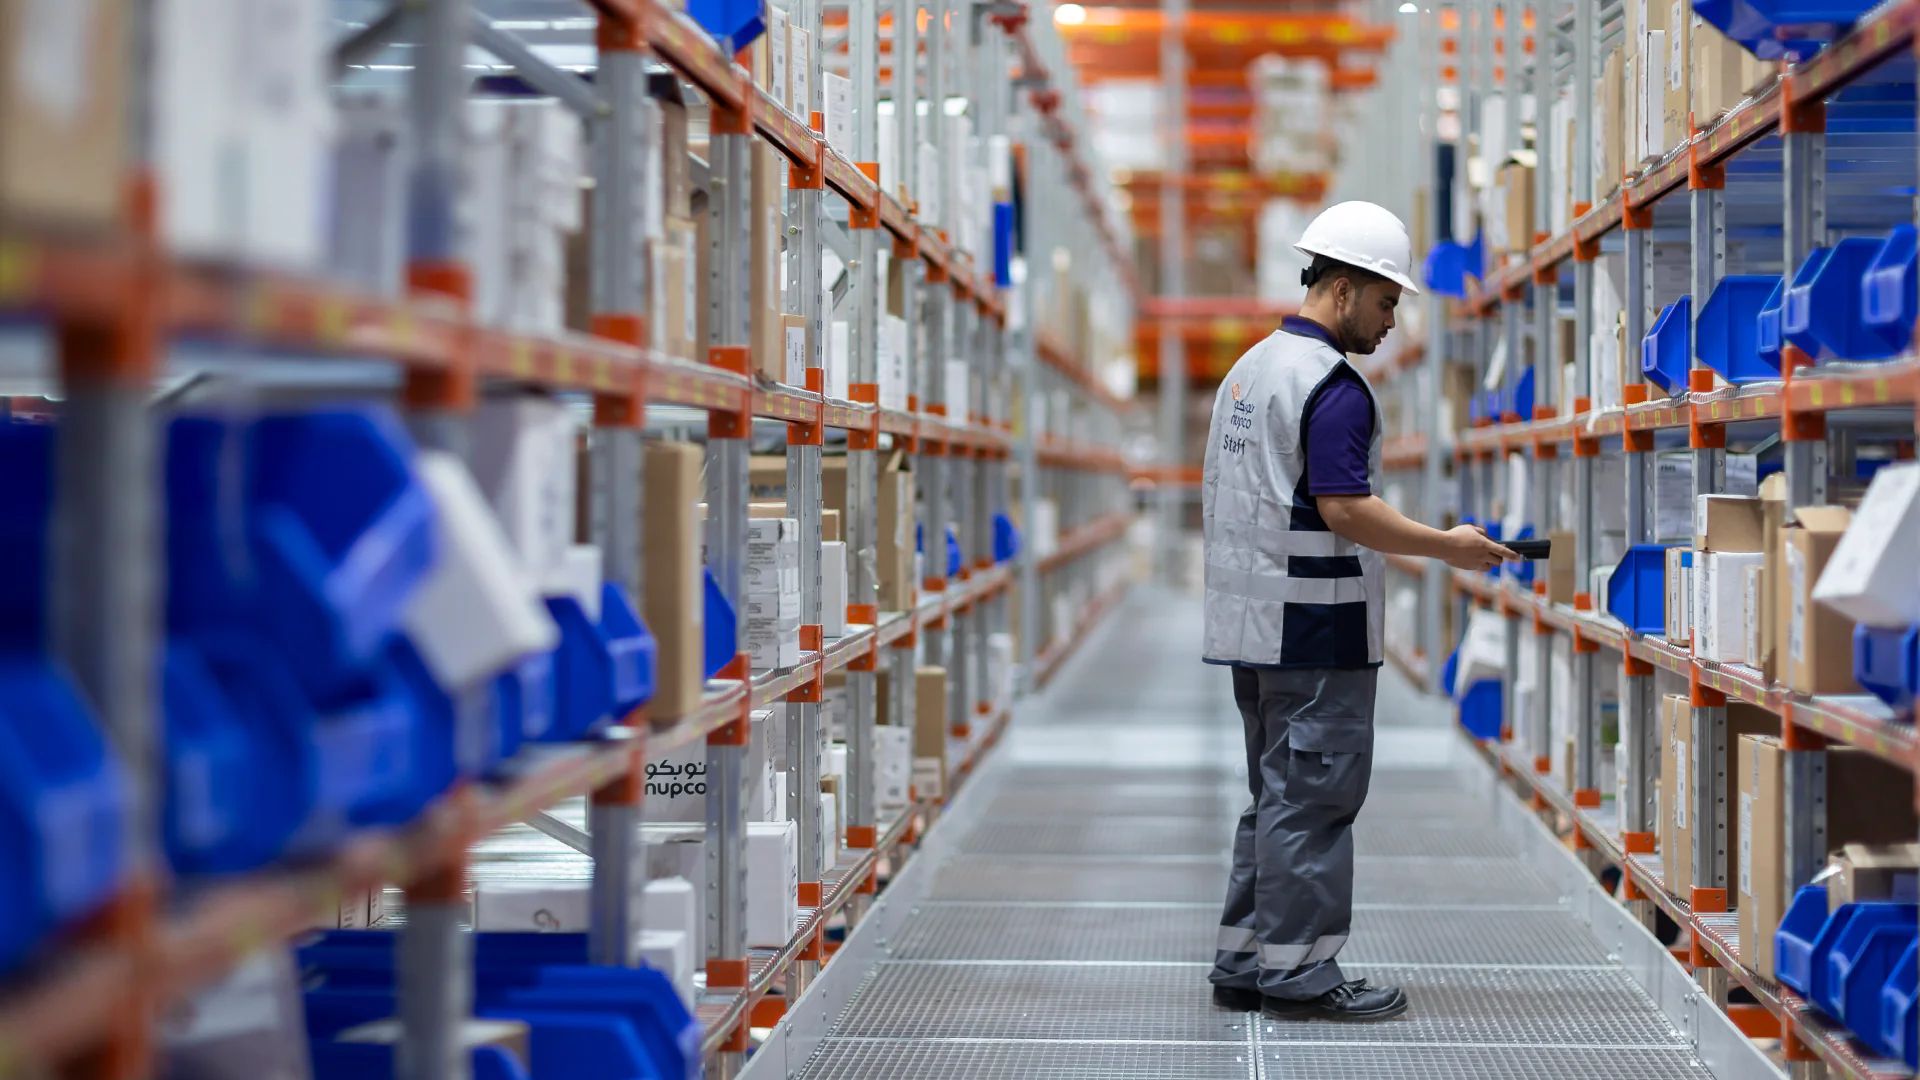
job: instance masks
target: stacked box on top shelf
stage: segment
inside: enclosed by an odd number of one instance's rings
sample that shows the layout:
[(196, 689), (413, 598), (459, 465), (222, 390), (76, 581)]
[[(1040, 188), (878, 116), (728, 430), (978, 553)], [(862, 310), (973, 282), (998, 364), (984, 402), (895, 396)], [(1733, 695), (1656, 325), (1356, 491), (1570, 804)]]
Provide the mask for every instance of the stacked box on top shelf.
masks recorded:
[(745, 618), (747, 643), (751, 666), (756, 670), (789, 668), (800, 663), (800, 577), (799, 522), (796, 518), (755, 516), (748, 521), (748, 555), (745, 590)]
[(482, 321), (531, 331), (557, 333), (566, 327), (566, 238), (583, 227), (581, 188), (585, 162), (585, 136), (579, 119), (555, 99), (478, 99), (467, 105), (470, 140), (467, 162), (468, 195), (464, 213), (474, 275), (475, 315)]

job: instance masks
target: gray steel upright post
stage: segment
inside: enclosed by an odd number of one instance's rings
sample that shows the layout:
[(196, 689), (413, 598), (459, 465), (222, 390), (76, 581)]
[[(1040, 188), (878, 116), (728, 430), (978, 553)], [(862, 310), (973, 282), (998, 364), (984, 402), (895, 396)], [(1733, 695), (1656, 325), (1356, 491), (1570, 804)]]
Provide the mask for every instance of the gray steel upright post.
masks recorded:
[[(1188, 72), (1189, 59), (1185, 40), (1188, 0), (1164, 0), (1160, 58), (1163, 97), (1162, 131), (1165, 142), (1159, 195), (1161, 296), (1176, 307), (1186, 296), (1185, 259), (1185, 183), (1189, 165), (1187, 140)], [(1186, 463), (1186, 419), (1188, 376), (1183, 328), (1178, 318), (1162, 315), (1160, 324), (1158, 370), (1162, 463), (1176, 474)], [(1185, 499), (1185, 489), (1176, 482), (1160, 485), (1160, 539), (1164, 580), (1177, 580)]]
[[(654, 239), (640, 235), (641, 215), (635, 212), (644, 178), (642, 163), (651, 129), (641, 122), (647, 108), (645, 62), (639, 49), (601, 49), (595, 89), (603, 96), (603, 109), (590, 126), (595, 181), (592, 244), (592, 297), (598, 332), (626, 336), (630, 345), (648, 347), (638, 334), (649, 293), (647, 246)], [(591, 486), (592, 535), (601, 549), (604, 580), (620, 585), (639, 608), (642, 604), (640, 521), (642, 501), (641, 428), (644, 422), (645, 401), (626, 398), (596, 401), (596, 428), (592, 438)], [(632, 966), (640, 926), (636, 890), (644, 888), (645, 862), (637, 863), (643, 780), (629, 777), (594, 795), (588, 806), (593, 859), (589, 953), (595, 964)]]
[[(1813, 250), (1827, 245), (1825, 193), (1825, 135), (1823, 123), (1818, 130), (1789, 130), (1782, 136), (1784, 185), (1783, 257), (1785, 273), (1792, 274)], [(1827, 856), (1826, 815), (1827, 780), (1825, 751), (1797, 750), (1786, 755), (1784, 885), (1789, 896), (1819, 871)], [(1828, 449), (1823, 425), (1820, 431), (1784, 430), (1788, 511), (1827, 503)], [(1784, 109), (1783, 126), (1813, 128), (1814, 124), (1796, 125), (1792, 109)]]
[[(417, 38), (408, 96), (413, 156), (409, 181), (407, 250), (414, 287), (464, 292), (466, 277), (456, 218), (465, 165), (466, 54), (471, 5), (465, 0), (423, 0), (415, 18)], [(472, 942), (462, 925), (465, 913), (459, 890), (460, 869), (442, 872), (408, 891), (407, 921), (399, 933), (397, 964), (398, 1012), (403, 1027), (395, 1071), (400, 1080), (464, 1080), (471, 1070), (460, 1040), (460, 1029), (472, 1010)], [(452, 385), (465, 376), (456, 374), (444, 380), (425, 380), (408, 394), (425, 407), (408, 418), (421, 444), (466, 456), (471, 446), (466, 411), (473, 404), (473, 385)]]
[[(879, 529), (897, 529), (899, 522), (878, 520), (878, 452), (870, 442), (850, 443), (848, 454), (848, 519), (850, 595), (861, 605), (878, 604), (877, 551)], [(850, 383), (875, 387), (875, 401), (879, 384), (878, 343), (885, 284), (879, 276), (880, 228), (864, 227), (850, 230), (855, 256), (849, 268), (855, 299)], [(877, 88), (879, 65), (878, 0), (852, 0), (849, 6), (849, 69), (854, 91), (854, 158), (862, 162), (877, 162)], [(846, 696), (850, 713), (842, 722), (849, 747), (849, 769), (871, 786), (873, 730), (877, 713), (877, 672), (855, 669), (847, 671)], [(871, 829), (876, 819), (870, 796), (847, 802), (849, 826)], [(895, 57), (896, 62), (911, 62), (911, 58)]]
[(1014, 457), (1019, 470), (1021, 523), (1025, 531), (1016, 557), (1018, 640), (1021, 693), (1037, 688), (1035, 662), (1039, 652), (1040, 618), (1039, 572), (1035, 546), (1035, 523), (1039, 498), (1040, 474), (1034, 421), (1046, 409), (1045, 376), (1038, 349), (1038, 284), (1050, 259), (1053, 204), (1057, 197), (1051, 182), (1051, 151), (1035, 113), (1028, 111), (1023, 124), (1027, 150), (1027, 175), (1023, 190), (1027, 210), (1021, 217), (1025, 279), (1013, 302), (1019, 305), (1020, 345), (1013, 358), (1020, 392), (1013, 395), (1009, 407), (1017, 411)]

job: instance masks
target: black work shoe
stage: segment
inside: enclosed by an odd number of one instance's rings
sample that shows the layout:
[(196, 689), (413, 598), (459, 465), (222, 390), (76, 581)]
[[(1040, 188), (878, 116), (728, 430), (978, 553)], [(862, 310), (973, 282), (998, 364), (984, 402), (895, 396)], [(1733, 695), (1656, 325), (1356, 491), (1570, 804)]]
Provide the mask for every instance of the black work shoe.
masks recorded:
[(1212, 990), (1212, 998), (1215, 1006), (1238, 1012), (1255, 1012), (1262, 1008), (1263, 996), (1258, 990), (1246, 989), (1215, 985)]
[(1294, 1001), (1269, 997), (1265, 999), (1262, 1010), (1264, 1015), (1275, 1020), (1324, 1019), (1346, 1021), (1370, 1021), (1387, 1019), (1404, 1013), (1408, 1007), (1407, 995), (1397, 987), (1369, 987), (1363, 978), (1345, 983), (1314, 999)]

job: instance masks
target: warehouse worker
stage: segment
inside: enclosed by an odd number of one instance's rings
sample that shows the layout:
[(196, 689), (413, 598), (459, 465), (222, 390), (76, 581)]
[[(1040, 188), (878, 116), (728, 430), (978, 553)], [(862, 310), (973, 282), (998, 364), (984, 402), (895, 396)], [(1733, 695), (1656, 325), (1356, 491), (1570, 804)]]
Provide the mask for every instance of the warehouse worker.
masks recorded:
[(1216, 395), (1205, 456), (1202, 491), (1205, 545), (1204, 660), (1229, 667), (1244, 723), (1252, 804), (1240, 818), (1212, 980), (1215, 1004), (1281, 1019), (1386, 1019), (1407, 1010), (1404, 991), (1345, 978), (1334, 959), (1349, 935), (1353, 894), (1353, 824), (1367, 794), (1371, 767), (1376, 679), (1383, 656), (1384, 554), (1433, 557), (1464, 570), (1486, 570), (1515, 555), (1469, 524), (1444, 532), (1407, 519), (1378, 497), (1383, 424), (1369, 386), (1347, 357), (1372, 353), (1395, 324), (1394, 311), (1403, 293), (1415, 293), (1408, 233), (1398, 217), (1376, 204), (1349, 201), (1324, 210), (1294, 246), (1311, 258), (1303, 307), (1235, 363)]

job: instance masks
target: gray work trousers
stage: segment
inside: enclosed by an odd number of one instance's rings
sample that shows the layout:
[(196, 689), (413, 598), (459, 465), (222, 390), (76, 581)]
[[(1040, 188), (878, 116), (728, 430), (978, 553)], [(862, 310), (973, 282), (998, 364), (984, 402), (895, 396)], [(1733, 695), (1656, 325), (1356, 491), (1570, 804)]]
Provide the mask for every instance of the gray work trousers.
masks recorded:
[(1232, 667), (1236, 702), (1244, 723), (1251, 804), (1238, 821), (1230, 880), (1210, 980), (1216, 984), (1298, 1001), (1316, 997), (1345, 982), (1335, 958), (1351, 931), (1354, 861), (1352, 826), (1367, 796), (1371, 770), (1377, 669), (1262, 669)]

